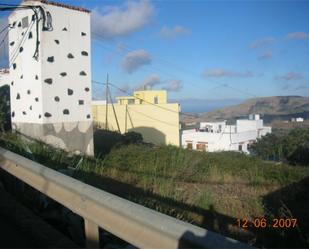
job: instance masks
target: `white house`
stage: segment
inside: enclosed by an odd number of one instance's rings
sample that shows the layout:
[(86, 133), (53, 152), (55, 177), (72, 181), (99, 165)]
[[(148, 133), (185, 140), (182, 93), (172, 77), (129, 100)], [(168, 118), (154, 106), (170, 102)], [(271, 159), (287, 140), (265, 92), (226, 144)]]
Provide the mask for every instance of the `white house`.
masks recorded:
[(10, 30), (9, 35), (9, 52), (11, 100), (11, 115), (13, 128), (28, 136), (40, 139), (52, 145), (69, 151), (80, 152), (93, 155), (93, 133), (91, 109), (91, 70), (90, 11), (80, 8), (43, 0), (25, 0), (20, 4), (32, 7), (21, 9), (16, 9), (9, 17)]
[(200, 129), (184, 130), (182, 133), (182, 146), (185, 148), (211, 152), (220, 151), (241, 151), (245, 153), (249, 153), (249, 147), (256, 139), (261, 137), (271, 132), (271, 127), (267, 127), (263, 125), (263, 120), (257, 115), (250, 115), (249, 119), (243, 120), (236, 120), (236, 125), (227, 125), (226, 121), (218, 122), (200, 122)]
[(292, 117), (291, 122), (304, 122), (304, 118), (300, 117), (296, 117), (298, 118), (293, 118)]
[(0, 87), (4, 86), (5, 85), (9, 85), (9, 70), (7, 69), (0, 69)]

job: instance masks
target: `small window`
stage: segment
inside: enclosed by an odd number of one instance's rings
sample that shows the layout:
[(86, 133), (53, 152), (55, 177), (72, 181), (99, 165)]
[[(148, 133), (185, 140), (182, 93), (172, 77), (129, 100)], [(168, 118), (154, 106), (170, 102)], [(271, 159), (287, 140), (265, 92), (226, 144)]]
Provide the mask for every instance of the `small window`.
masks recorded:
[(134, 104), (134, 99), (128, 99), (128, 104)]
[(22, 28), (28, 28), (29, 24), (29, 22), (28, 17), (24, 17), (23, 19), (22, 17)]
[(242, 151), (242, 145), (239, 145), (238, 147), (238, 151)]
[(199, 142), (198, 144), (197, 142), (196, 149), (199, 151), (206, 151), (208, 146), (207, 147), (207, 143), (203, 142)]
[(193, 149), (193, 145), (192, 142), (187, 142), (187, 149), (193, 150), (191, 149)]
[(154, 99), (154, 104), (158, 104), (158, 96), (155, 96)]

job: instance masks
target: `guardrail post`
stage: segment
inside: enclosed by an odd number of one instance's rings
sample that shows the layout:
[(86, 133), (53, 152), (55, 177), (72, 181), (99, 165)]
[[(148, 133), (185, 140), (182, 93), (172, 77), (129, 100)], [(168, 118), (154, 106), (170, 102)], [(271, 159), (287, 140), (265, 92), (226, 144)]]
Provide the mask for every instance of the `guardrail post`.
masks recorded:
[(85, 229), (86, 244), (86, 248), (99, 248), (99, 229), (98, 225), (91, 221), (87, 219), (84, 219)]

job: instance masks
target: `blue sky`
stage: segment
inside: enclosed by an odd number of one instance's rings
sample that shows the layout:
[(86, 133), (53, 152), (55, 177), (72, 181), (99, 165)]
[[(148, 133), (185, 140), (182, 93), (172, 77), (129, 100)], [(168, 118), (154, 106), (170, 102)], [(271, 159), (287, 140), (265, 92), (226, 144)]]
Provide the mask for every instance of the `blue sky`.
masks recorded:
[[(293, 95), (309, 96), (309, 1), (151, 1), (144, 1), (138, 0), (132, 1), (58, 0), (62, 3), (81, 6), (92, 10), (92, 28), (93, 32), (92, 49), (92, 75), (94, 80), (105, 81), (107, 72), (112, 83), (126, 90), (131, 91), (142, 86), (155, 89), (168, 89), (170, 99), (243, 99), (256, 96)], [(103, 86), (94, 85), (94, 98), (100, 98), (103, 94)], [(20, 1), (0, 1), (5, 4)], [(114, 95), (120, 93), (114, 90)]]

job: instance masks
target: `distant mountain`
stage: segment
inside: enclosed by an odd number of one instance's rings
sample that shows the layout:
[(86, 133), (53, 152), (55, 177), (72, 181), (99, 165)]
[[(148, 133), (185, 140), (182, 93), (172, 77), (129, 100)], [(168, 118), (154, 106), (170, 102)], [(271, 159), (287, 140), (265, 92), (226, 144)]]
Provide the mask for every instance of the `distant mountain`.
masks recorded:
[(272, 97), (267, 97), (250, 99), (240, 104), (231, 106), (205, 113), (199, 114), (199, 120), (207, 120), (211, 121), (222, 120), (231, 120), (245, 117), (252, 113), (258, 113), (263, 115), (263, 119), (268, 123), (274, 120), (286, 120), (292, 117), (302, 117), (308, 120), (309, 116), (309, 97), (295, 96), (276, 96)]

